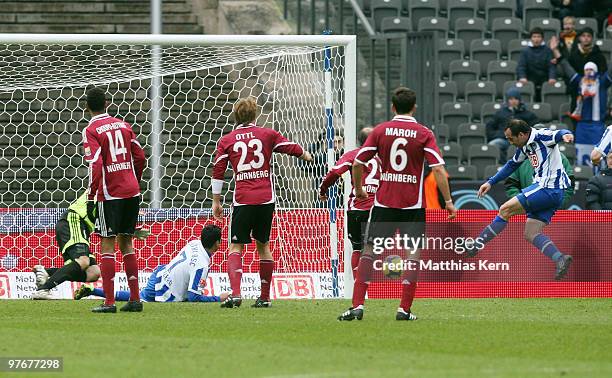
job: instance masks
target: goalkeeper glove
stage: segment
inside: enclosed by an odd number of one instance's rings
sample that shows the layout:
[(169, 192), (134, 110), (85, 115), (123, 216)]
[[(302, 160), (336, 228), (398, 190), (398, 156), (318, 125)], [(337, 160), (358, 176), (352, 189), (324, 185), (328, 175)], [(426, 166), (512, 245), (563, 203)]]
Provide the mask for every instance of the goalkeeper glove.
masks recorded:
[(136, 229), (134, 235), (137, 239), (141, 240), (145, 240), (151, 233), (150, 229), (146, 229), (142, 227)]

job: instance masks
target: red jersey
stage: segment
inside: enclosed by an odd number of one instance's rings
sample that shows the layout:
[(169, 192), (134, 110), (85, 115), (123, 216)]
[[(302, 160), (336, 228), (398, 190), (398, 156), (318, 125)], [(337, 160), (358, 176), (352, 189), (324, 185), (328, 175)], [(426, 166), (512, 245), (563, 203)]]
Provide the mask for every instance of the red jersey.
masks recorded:
[(140, 195), (139, 183), (141, 179), (145, 163), (145, 155), (130, 125), (122, 120), (112, 117), (105, 113), (93, 117), (83, 132), (83, 145), (85, 153), (85, 159), (89, 164), (89, 186), (88, 199), (100, 201), (129, 198)]
[[(349, 197), (348, 206), (348, 210), (370, 210), (374, 202), (374, 197), (379, 185), (380, 171), (380, 160), (377, 156), (368, 161), (364, 168), (364, 174), (362, 178), (362, 185), (369, 197), (365, 199), (357, 199), (355, 196), (355, 190), (353, 187)], [(328, 173), (321, 184), (320, 193), (326, 194), (329, 187), (335, 183), (341, 175), (348, 171), (351, 173), (351, 183), (353, 183), (352, 176), (352, 166), (355, 158), (360, 149), (359, 148), (348, 152), (341, 156), (334, 167)]]
[(390, 121), (379, 124), (374, 129), (355, 158), (357, 162), (365, 164), (377, 154), (381, 161), (381, 172), (379, 188), (376, 193), (374, 206), (401, 209), (412, 209), (423, 208), (423, 185), (424, 163), (426, 159), (430, 167), (444, 164), (441, 154), (432, 131), (421, 125), (412, 117), (402, 115), (397, 115)]
[(213, 170), (213, 186), (222, 184), (228, 160), (234, 170), (235, 187), (233, 201), (234, 206), (245, 205), (256, 205), (274, 203), (275, 199), (272, 175), (270, 171), (273, 152), (277, 152), (300, 157), (304, 152), (303, 148), (297, 143), (291, 142), (275, 130), (261, 127), (253, 123), (246, 125), (241, 125), (228, 134), (220, 138), (217, 144)]

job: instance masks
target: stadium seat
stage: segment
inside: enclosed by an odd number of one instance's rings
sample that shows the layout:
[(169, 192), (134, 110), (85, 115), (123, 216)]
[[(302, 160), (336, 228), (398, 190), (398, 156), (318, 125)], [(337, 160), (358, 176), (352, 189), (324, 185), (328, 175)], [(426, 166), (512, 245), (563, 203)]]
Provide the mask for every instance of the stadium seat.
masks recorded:
[(463, 123), (467, 123), (470, 122), (472, 112), (472, 108), (471, 104), (467, 103), (458, 102), (456, 103), (447, 103), (442, 105), (441, 118), (443, 123), (447, 124), (449, 126), (450, 134), (450, 140), (456, 140), (458, 126)]
[(482, 144), (480, 145), (473, 145), (469, 147), (468, 152), (468, 161), (469, 165), (475, 166), (477, 170), (477, 174), (479, 179), (484, 179), (484, 170), (487, 166), (496, 164), (498, 160), (500, 155), (499, 148), (494, 145)]
[(465, 49), (463, 40), (453, 39), (439, 39), (437, 50), (438, 60), (441, 64), (442, 70), (441, 72), (444, 77), (448, 77), (450, 63), (454, 60), (463, 60), (465, 53)]
[(487, 21), (487, 26), (489, 30), (491, 30), (493, 21), (498, 18), (511, 18), (515, 17), (516, 5), (516, 1), (512, 0), (486, 0), (485, 9), (485, 18)]
[(573, 167), (574, 173), (574, 177), (576, 181), (588, 181), (592, 176), (593, 178), (593, 173), (592, 168), (588, 166), (578, 165)]
[(599, 48), (605, 56), (608, 62), (612, 59), (612, 40), (610, 39), (604, 39), (602, 40), (596, 40), (595, 43)]
[(558, 130), (564, 129), (569, 130), (571, 131), (571, 127), (565, 123), (552, 121), (552, 122), (547, 123), (545, 124), (545, 128), (548, 128), (555, 131)]
[(552, 121), (552, 112), (550, 104), (544, 103), (534, 103), (528, 105), (528, 109), (534, 113), (537, 117), (539, 122), (544, 123)]
[(410, 10), (409, 11), (413, 26), (414, 25), (418, 25), (421, 18), (428, 17), (437, 17), (439, 9), (439, 0), (412, 0), (409, 6)]
[(569, 113), (571, 112), (571, 103), (569, 102), (561, 105), (559, 109), (559, 120), (563, 123), (568, 125), (572, 125), (574, 124), (573, 120), (569, 117)]
[(508, 101), (505, 95), (510, 87), (516, 87), (519, 91), (521, 95), (521, 101), (526, 104), (530, 104), (535, 96), (535, 86), (533, 82), (529, 82), (524, 83), (515, 81), (509, 81), (503, 84), (504, 101)]
[(599, 26), (596, 18), (576, 18), (576, 20), (575, 29), (578, 31), (586, 27), (590, 27), (594, 32), (595, 33), (594, 37), (598, 35), (599, 35)]
[(447, 0), (447, 17), (449, 20), (451, 30), (454, 29), (456, 20), (460, 18), (475, 18), (476, 16), (478, 5), (478, 0)]
[(503, 104), (498, 102), (490, 102), (482, 105), (481, 110), (480, 119), (482, 123), (486, 125), (494, 116), (496, 112), (500, 110), (502, 108)]
[(576, 164), (576, 159), (577, 157), (576, 150), (575, 146), (571, 145), (568, 145), (564, 143), (559, 143), (559, 148), (560, 152), (564, 154), (572, 166)]
[(479, 118), (480, 116), (482, 106), (486, 103), (489, 103), (495, 100), (496, 88), (495, 83), (490, 81), (471, 81), (466, 83), (465, 94), (465, 101), (472, 105), (472, 118)]
[(473, 181), (477, 180), (477, 172), (476, 167), (468, 165), (450, 165), (446, 164), (449, 180), (469, 180)]
[(489, 63), (487, 69), (487, 79), (495, 83), (497, 89), (496, 98), (501, 99), (504, 95), (503, 89), (504, 85), (507, 81), (516, 81), (516, 76), (517, 62), (513, 61), (493, 61)]
[(451, 81), (441, 81), (438, 85), (438, 94), (439, 104), (443, 104), (447, 102), (452, 102), (452, 103), (456, 102), (457, 94), (457, 86), (455, 82)]
[(475, 39), (481, 39), (485, 37), (486, 25), (484, 20), (480, 18), (460, 18), (455, 21), (454, 33), (455, 31), (455, 38), (464, 40), (465, 44), (470, 47), (471, 41)]
[(449, 29), (449, 23), (448, 19), (440, 17), (422, 17), (418, 22), (418, 31), (435, 31), (439, 32), (438, 36), (442, 38), (446, 37), (448, 33)]
[(412, 26), (410, 17), (388, 17), (381, 20), (381, 33), (401, 33), (408, 32), (412, 31)]
[(478, 80), (480, 76), (481, 71), (479, 62), (472, 61), (466, 60), (455, 60), (450, 63), (449, 72), (449, 76), (451, 80), (457, 83), (458, 94), (459, 98), (464, 98), (465, 94), (465, 86), (468, 81)]
[(463, 160), (467, 159), (467, 153), (470, 147), (471, 146), (477, 144), (486, 144), (486, 133), (484, 124), (476, 123), (465, 123), (459, 125), (457, 131), (457, 142), (462, 146), (463, 150)]
[(454, 142), (450, 142), (440, 147), (441, 152), (446, 165), (457, 165), (461, 164), (462, 151), (462, 147), (458, 143)]
[(524, 48), (528, 46), (529, 40), (519, 39), (513, 39), (508, 42), (507, 51), (507, 55), (508, 59), (513, 61), (518, 62), (521, 52)]
[(499, 41), (494, 39), (477, 39), (472, 41), (470, 47), (470, 59), (479, 62), (481, 67), (481, 76), (485, 76), (488, 63), (491, 61), (499, 60), (501, 57), (501, 45)]
[(560, 119), (560, 109), (561, 105), (570, 101), (570, 97), (567, 93), (567, 88), (565, 84), (562, 80), (560, 80), (553, 84), (549, 84), (548, 82), (543, 83), (542, 88), (542, 101), (551, 105), (552, 115), (552, 119)]
[(524, 0), (523, 5), (523, 15), (522, 19), (525, 27), (531, 26), (531, 20), (537, 18), (551, 18), (552, 7), (549, 0)]
[(544, 33), (544, 40), (548, 42), (553, 35), (558, 35), (561, 28), (561, 23), (559, 19), (549, 18), (535, 18), (530, 21), (529, 30), (532, 30), (533, 28), (538, 27), (542, 29)]
[(494, 176), (502, 167), (501, 165), (488, 165), (490, 166), (486, 166), (483, 173), (483, 179), (487, 179)]
[(500, 41), (502, 48), (502, 53), (507, 55), (508, 51), (508, 45), (511, 40), (516, 39), (522, 39), (522, 33), (523, 25), (521, 20), (517, 18), (497, 18), (492, 21), (491, 31), (493, 39), (497, 39)]
[(432, 126), (432, 129), (436, 137), (436, 138), (438, 145), (448, 144), (449, 140), (449, 136), (450, 132), (449, 127), (448, 125), (441, 123), (439, 123)]
[(381, 31), (382, 19), (390, 17), (397, 17), (401, 16), (400, 12), (402, 7), (401, 0), (371, 0), (370, 4), (371, 10), (371, 18), (373, 22), (374, 27), (376, 31)]

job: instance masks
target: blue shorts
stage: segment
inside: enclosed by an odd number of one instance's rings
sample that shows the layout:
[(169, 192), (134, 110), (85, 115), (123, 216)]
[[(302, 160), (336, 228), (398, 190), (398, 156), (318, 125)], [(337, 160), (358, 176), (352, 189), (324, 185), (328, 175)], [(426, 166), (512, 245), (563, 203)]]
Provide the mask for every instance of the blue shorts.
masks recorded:
[(156, 292), (155, 287), (156, 283), (160, 282), (160, 278), (157, 277), (157, 273), (165, 267), (165, 265), (160, 265), (154, 269), (150, 276), (148, 280), (147, 285), (140, 293), (140, 297), (142, 301), (149, 302), (155, 302)]
[(539, 220), (548, 224), (554, 214), (561, 206), (563, 201), (564, 189), (559, 189), (543, 188), (534, 183), (526, 188), (524, 188), (517, 198), (526, 211), (528, 218)]

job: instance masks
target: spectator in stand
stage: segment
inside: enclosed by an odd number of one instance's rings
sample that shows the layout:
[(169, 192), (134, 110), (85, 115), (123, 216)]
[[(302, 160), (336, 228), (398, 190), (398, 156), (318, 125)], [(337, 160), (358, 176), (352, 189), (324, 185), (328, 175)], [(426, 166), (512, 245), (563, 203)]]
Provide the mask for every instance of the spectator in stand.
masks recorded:
[[(596, 64), (599, 72), (607, 72), (607, 62), (606, 58), (597, 45), (595, 45), (593, 39), (594, 33), (592, 29), (587, 26), (579, 31), (577, 37), (579, 43), (574, 43), (570, 52), (568, 59), (569, 63), (578, 74), (583, 75), (584, 73), (583, 68), (587, 62), (592, 62)], [(572, 77), (571, 76), (566, 73), (567, 77)]]
[(607, 155), (607, 162), (608, 168), (600, 171), (600, 173), (589, 180), (586, 191), (586, 206), (587, 210), (612, 210), (612, 152)]
[(535, 27), (530, 32), (530, 43), (521, 52), (517, 68), (517, 74), (519, 81), (525, 83), (528, 81), (532, 81), (536, 87), (535, 102), (540, 102), (541, 87), (543, 83), (547, 81), (552, 84), (556, 82), (556, 66), (553, 61), (553, 54), (551, 50), (546, 44), (543, 38), (544, 34), (541, 28)]
[(538, 122), (537, 116), (526, 108), (525, 104), (521, 102), (521, 95), (519, 89), (515, 87), (510, 87), (506, 94), (506, 105), (496, 112), (494, 116), (486, 125), (486, 131), (488, 143), (499, 147), (500, 151), (499, 163), (503, 164), (507, 161), (506, 156), (509, 145), (510, 144), (506, 138), (504, 132), (505, 127), (508, 122), (513, 119), (520, 119), (526, 122), (530, 127)]
[(592, 17), (593, 13), (592, 4), (593, 0), (551, 0), (551, 5), (554, 7), (559, 9), (558, 14), (558, 18), (562, 20), (567, 16), (584, 17)]
[(558, 57), (568, 58), (570, 54), (572, 48), (576, 39), (577, 34), (575, 28), (576, 19), (572, 16), (567, 16), (563, 18), (563, 29), (558, 36), (554, 36), (550, 38), (549, 45), (550, 48), (553, 52), (554, 62), (556, 65)]
[(600, 140), (603, 134), (605, 127), (604, 121), (606, 116), (607, 108), (607, 90), (612, 84), (612, 78), (609, 71), (599, 72), (597, 65), (593, 62), (587, 62), (584, 67), (584, 75), (581, 75), (574, 70), (567, 60), (561, 59), (560, 63), (564, 71), (568, 76), (570, 83), (570, 87), (576, 97), (576, 107), (570, 116), (577, 122), (575, 136), (575, 140), (578, 164), (587, 165), (591, 165), (591, 161), (590, 154), (594, 147)]

